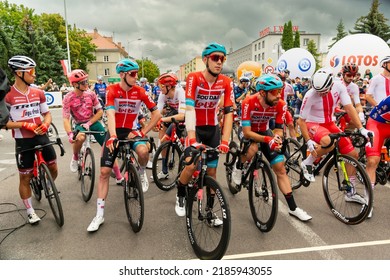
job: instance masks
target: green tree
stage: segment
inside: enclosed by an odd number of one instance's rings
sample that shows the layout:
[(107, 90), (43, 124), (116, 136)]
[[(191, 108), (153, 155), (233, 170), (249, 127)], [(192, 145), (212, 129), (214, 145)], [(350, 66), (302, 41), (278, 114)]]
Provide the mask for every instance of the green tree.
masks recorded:
[(294, 47), (294, 39), (292, 25), (291, 19), (289, 22), (284, 24), (284, 27), (282, 35), (281, 43), (282, 49), (284, 49), (286, 51)]
[(298, 30), (297, 29), (295, 33), (293, 47), (296, 48), (300, 48), (300, 34)]
[(149, 82), (153, 82), (155, 78), (159, 77), (160, 75), (160, 71), (157, 65), (153, 62), (147, 58), (144, 58), (142, 62), (142, 60), (136, 60), (140, 68), (139, 71), (139, 76), (143, 74), (144, 75), (143, 77), (147, 78)]
[(316, 44), (314, 40), (309, 40), (308, 42), (307, 49), (313, 56), (315, 60), (316, 65), (316, 69), (317, 71), (320, 67), (321, 69), (320, 60), (319, 61), (320, 54), (318, 52)]
[(329, 49), (333, 47), (335, 43), (343, 38), (349, 34), (345, 31), (345, 27), (343, 23), (342, 19), (340, 19), (339, 24), (337, 26), (337, 35), (334, 37), (332, 39), (333, 42), (328, 46)]
[(362, 16), (358, 18), (355, 24), (353, 32), (349, 30), (350, 34), (365, 33), (372, 34), (377, 36), (381, 38), (386, 42), (388, 42), (390, 38), (390, 27), (387, 23), (388, 19), (381, 13), (379, 12), (379, 8), (380, 4), (378, 0), (373, 0), (370, 10), (367, 16)]

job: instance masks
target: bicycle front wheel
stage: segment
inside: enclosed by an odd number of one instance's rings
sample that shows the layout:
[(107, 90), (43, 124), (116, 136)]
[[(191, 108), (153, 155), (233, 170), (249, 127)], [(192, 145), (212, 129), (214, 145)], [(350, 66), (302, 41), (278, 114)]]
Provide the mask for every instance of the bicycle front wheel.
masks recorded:
[(175, 144), (172, 143), (172, 141), (168, 141), (161, 144), (157, 150), (153, 158), (152, 173), (154, 182), (158, 188), (164, 191), (168, 191), (174, 188), (175, 186), (179, 168), (180, 157), (182, 153), (181, 149)]
[[(346, 224), (358, 224), (364, 221), (371, 210), (373, 201), (373, 194), (370, 181), (367, 174), (362, 166), (356, 159), (350, 156), (349, 155), (337, 155), (338, 166), (336, 168), (333, 160), (329, 161), (325, 168), (323, 178), (323, 190), (326, 201), (331, 211), (337, 219)], [(345, 169), (353, 170), (348, 173), (355, 174), (357, 175), (345, 176)], [(341, 166), (345, 164), (345, 168)]]
[(64, 222), (64, 218), (62, 206), (56, 186), (49, 170), (46, 164), (42, 162), (39, 166), (40, 177), (40, 181), (46, 197), (48, 200), (53, 214), (57, 224), (61, 227), (63, 226)]
[(81, 191), (84, 202), (88, 202), (92, 196), (94, 188), (95, 178), (95, 163), (94, 154), (91, 148), (86, 148), (82, 161), (81, 166)]
[(42, 197), (42, 193), (41, 188), (42, 190), (41, 184), (39, 180), (37, 180), (37, 177), (32, 177), (30, 181), (30, 188), (31, 188), (35, 198), (36, 198), (37, 201), (40, 201)]
[[(238, 193), (238, 189), (232, 179), (232, 176), (234, 165), (237, 163), (235, 162), (230, 163), (232, 164), (227, 164), (229, 163), (233, 160), (234, 156), (233, 155), (230, 151), (234, 150), (238, 150), (238, 144), (233, 141), (234, 142), (230, 142), (229, 147), (229, 151), (226, 155), (226, 159), (225, 170), (226, 178), (228, 186), (230, 192), (234, 195)], [(238, 160), (240, 160), (239, 158), (238, 156)]]
[(186, 219), (187, 231), (190, 242), (197, 257), (208, 260), (213, 259), (221, 259), (224, 255), (228, 247), (230, 237), (231, 225), (231, 217), (228, 202), (220, 186), (216, 180), (206, 175), (204, 179), (204, 187), (199, 189), (195, 187), (189, 189), (187, 198)]
[(262, 160), (261, 159), (258, 169), (255, 169), (250, 179), (249, 189), (248, 190), (250, 210), (251, 210), (252, 217), (258, 229), (263, 232), (267, 232), (271, 231), (275, 223), (277, 218), (278, 206), (278, 191), (276, 182), (274, 176), (268, 163)]
[(285, 164), (285, 166), (286, 172), (290, 180), (292, 189), (294, 190), (299, 188), (302, 184), (303, 180), (303, 174), (301, 168), (301, 163), (303, 159), (303, 153), (301, 149), (301, 145), (299, 144), (297, 140), (291, 138), (287, 138), (287, 148), (285, 154), (286, 159)]
[(124, 196), (125, 208), (128, 220), (131, 226), (132, 230), (136, 233), (140, 231), (143, 225), (144, 217), (144, 200), (142, 186), (137, 169), (133, 164), (127, 163), (126, 166), (125, 179)]

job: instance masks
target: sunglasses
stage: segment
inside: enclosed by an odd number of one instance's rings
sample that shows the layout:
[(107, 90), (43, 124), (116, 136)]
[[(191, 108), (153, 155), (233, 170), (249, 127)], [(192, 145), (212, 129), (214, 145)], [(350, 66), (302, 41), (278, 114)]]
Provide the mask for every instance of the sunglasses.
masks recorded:
[(356, 76), (349, 73), (346, 73), (345, 76), (351, 78), (351, 77), (355, 77)]
[(226, 60), (226, 56), (222, 55), (213, 54), (208, 56), (212, 61), (216, 62), (221, 61), (223, 64)]
[(124, 73), (127, 74), (134, 78), (135, 77), (137, 76), (138, 72), (139, 71), (131, 71)]
[(31, 76), (35, 75), (35, 68), (31, 68), (31, 69), (22, 70), (18, 70), (18, 71), (23, 72), (25, 72), (31, 75)]
[(78, 82), (79, 85), (88, 85), (89, 81), (88, 83), (88, 80), (86, 80)]
[(267, 92), (276, 97), (277, 96), (281, 94), (282, 90), (280, 89), (274, 89)]

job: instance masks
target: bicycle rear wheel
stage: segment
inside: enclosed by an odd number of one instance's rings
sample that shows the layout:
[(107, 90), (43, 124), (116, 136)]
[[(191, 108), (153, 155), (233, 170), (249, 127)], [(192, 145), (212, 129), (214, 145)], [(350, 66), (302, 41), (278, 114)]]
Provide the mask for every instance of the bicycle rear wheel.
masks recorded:
[[(188, 237), (195, 253), (200, 259), (221, 259), (224, 255), (228, 247), (230, 237), (231, 225), (231, 217), (228, 202), (221, 188), (216, 180), (206, 175), (204, 179), (204, 186), (201, 190), (195, 187), (189, 189), (188, 192), (186, 213), (187, 223), (186, 221)], [(219, 226), (216, 221), (217, 216), (223, 222)]]
[[(182, 153), (181, 149), (177, 145), (172, 143), (172, 141), (168, 141), (161, 144), (157, 150), (153, 158), (152, 173), (154, 182), (158, 188), (164, 191), (168, 191), (174, 188), (176, 183), (176, 179), (178, 174), (179, 168), (180, 157)], [(163, 164), (166, 164), (167, 169), (168, 173), (163, 173)], [(163, 152), (165, 154), (163, 157)]]
[(251, 210), (252, 217), (258, 229), (263, 232), (267, 232), (271, 231), (274, 226), (277, 218), (278, 206), (278, 191), (276, 182), (274, 176), (268, 163), (262, 160), (261, 159), (258, 169), (253, 170), (255, 171), (251, 175), (250, 182), (248, 190), (250, 210)]
[(53, 214), (57, 224), (61, 227), (63, 226), (64, 222), (64, 218), (62, 206), (56, 186), (49, 170), (46, 164), (42, 162), (39, 166), (40, 177), (40, 181), (46, 197), (48, 200)]
[(82, 196), (85, 202), (88, 202), (92, 196), (94, 188), (95, 178), (95, 163), (94, 154), (91, 148), (86, 148), (82, 161), (81, 168), (81, 190)]
[[(229, 190), (234, 195), (238, 193), (238, 189), (236, 188), (236, 184), (233, 182), (232, 177), (233, 169), (236, 162), (231, 162), (233, 163), (225, 165), (225, 170), (226, 178)], [(234, 157), (232, 153), (230, 151), (234, 150), (238, 150), (238, 144), (233, 141), (234, 142), (230, 142), (229, 147), (229, 151), (226, 155), (226, 159), (225, 161), (226, 163), (230, 163)]]
[(142, 228), (144, 219), (144, 200), (142, 186), (137, 169), (133, 164), (127, 162), (126, 166), (125, 179), (124, 196), (125, 208), (127, 217), (132, 229), (135, 233), (139, 232)]
[(301, 148), (301, 144), (297, 143), (299, 142), (294, 139), (290, 138), (287, 139), (287, 144), (285, 156), (286, 157), (285, 166), (286, 172), (290, 180), (292, 189), (294, 190), (299, 188), (302, 184), (303, 180), (303, 174), (301, 168), (301, 163), (303, 159), (303, 156)]
[[(339, 165), (336, 169), (333, 160), (329, 161), (325, 168), (323, 178), (323, 192), (327, 203), (331, 211), (337, 219), (346, 224), (354, 225), (363, 222), (366, 218), (371, 210), (373, 201), (373, 194), (370, 181), (367, 174), (364, 169), (355, 158), (345, 155), (339, 154), (337, 160)], [(344, 176), (343, 168), (341, 168), (341, 164), (347, 164), (353, 168), (353, 173), (357, 173), (356, 174), (353, 186), (349, 179)], [(349, 192), (356, 193), (356, 199), (352, 200), (347, 194)], [(360, 204), (357, 199), (361, 200)]]

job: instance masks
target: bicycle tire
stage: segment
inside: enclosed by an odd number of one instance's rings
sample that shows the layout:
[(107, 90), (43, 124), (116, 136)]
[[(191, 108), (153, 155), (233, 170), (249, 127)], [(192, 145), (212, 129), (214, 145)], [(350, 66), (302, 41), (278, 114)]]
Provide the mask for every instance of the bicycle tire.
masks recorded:
[[(207, 260), (216, 259), (220, 259), (224, 256), (229, 244), (231, 228), (231, 217), (228, 202), (221, 187), (216, 180), (211, 177), (206, 175), (204, 178), (204, 189), (199, 189), (195, 187), (189, 189), (186, 204), (186, 219), (187, 233), (192, 247), (198, 258)], [(223, 224), (218, 227), (213, 226), (211, 223), (210, 217), (213, 213), (223, 220)], [(210, 189), (214, 191), (214, 199), (210, 199)], [(212, 211), (206, 207), (209, 203), (213, 203)], [(197, 209), (201, 209), (201, 214)], [(199, 205), (203, 205), (203, 207), (199, 207)]]
[[(179, 169), (180, 157), (182, 153), (181, 149), (175, 144), (171, 141), (168, 141), (161, 144), (157, 150), (153, 158), (152, 169), (152, 174), (154, 182), (159, 189), (164, 191), (168, 191), (172, 189), (176, 186), (176, 180), (178, 173)], [(162, 158), (162, 153), (165, 149), (166, 153), (165, 157), (168, 167), (168, 177), (164, 179), (158, 179), (158, 173), (162, 172), (162, 159), (159, 160), (160, 154)]]
[(135, 233), (139, 232), (142, 228), (144, 219), (144, 198), (143, 193), (142, 186), (137, 168), (132, 164), (128, 162), (126, 165), (125, 179), (124, 196), (125, 208), (127, 217), (132, 229)]
[[(228, 186), (230, 192), (234, 195), (238, 193), (238, 190), (235, 183), (233, 182), (232, 177), (232, 176), (234, 165), (237, 162), (232, 162), (232, 164), (230, 165), (226, 165), (225, 168), (225, 173)], [(229, 147), (229, 151), (226, 155), (226, 159), (225, 162), (228, 163), (234, 158), (233, 154), (231, 152), (233, 149), (238, 150), (238, 144), (233, 141), (234, 142), (230, 142)]]
[(34, 177), (30, 179), (30, 187), (32, 190), (32, 192), (37, 201), (40, 201), (42, 197), (42, 194), (40, 182), (41, 181), (37, 180), (37, 177)]
[(259, 166), (250, 176), (250, 181), (248, 191), (248, 195), (251, 214), (257, 228), (262, 232), (267, 232), (271, 231), (275, 224), (277, 218), (278, 208), (278, 189), (276, 181), (269, 164), (260, 158)]
[(301, 187), (304, 180), (302, 171), (301, 167), (301, 163), (304, 157), (303, 153), (301, 149), (302, 145), (296, 140), (291, 138), (287, 138), (287, 144), (285, 156), (286, 157), (285, 166), (286, 172), (290, 180), (292, 189), (295, 190)]
[(95, 162), (93, 150), (91, 148), (87, 147), (85, 151), (82, 159), (81, 172), (81, 190), (82, 196), (84, 201), (87, 202), (91, 199), (94, 189), (95, 179)]
[[(371, 210), (373, 202), (373, 194), (369, 178), (362, 165), (354, 158), (350, 156), (339, 154), (337, 160), (349, 163), (356, 168), (356, 178), (355, 191), (366, 200), (366, 204), (362, 204), (353, 202), (347, 202), (345, 197), (346, 195), (346, 189), (350, 188), (347, 183), (343, 183), (345, 179), (341, 168), (336, 168), (333, 160), (329, 161), (324, 170), (323, 181), (323, 191), (327, 204), (334, 215), (337, 219), (346, 224), (353, 225), (363, 222), (366, 218)], [(340, 190), (341, 185), (342, 189)]]
[(53, 180), (49, 169), (46, 163), (41, 163), (39, 166), (40, 178), (41, 184), (44, 191), (45, 195), (48, 200), (51, 209), (55, 219), (56, 222), (61, 228), (64, 224), (64, 218), (63, 211), (61, 203), (59, 196), (54, 180)]

